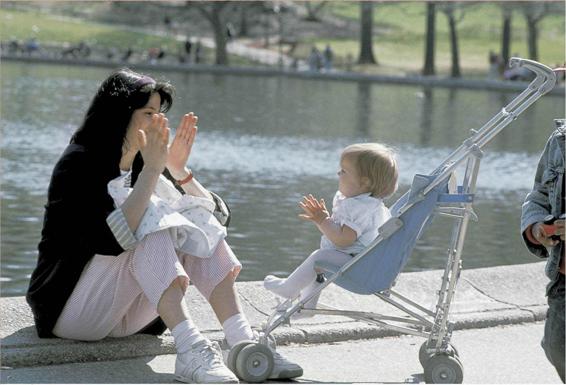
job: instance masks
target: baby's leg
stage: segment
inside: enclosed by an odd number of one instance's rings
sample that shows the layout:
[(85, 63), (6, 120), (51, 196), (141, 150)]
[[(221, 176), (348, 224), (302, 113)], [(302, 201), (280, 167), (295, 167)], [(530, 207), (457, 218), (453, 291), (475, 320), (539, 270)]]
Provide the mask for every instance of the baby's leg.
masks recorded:
[(315, 281), (317, 275), (314, 266), (317, 261), (325, 261), (336, 265), (341, 266), (352, 258), (350, 255), (333, 249), (320, 249), (313, 252), (288, 278), (283, 279), (270, 275), (264, 279), (264, 284), (265, 288), (285, 298), (294, 298), (298, 296), (301, 291), (310, 285)]

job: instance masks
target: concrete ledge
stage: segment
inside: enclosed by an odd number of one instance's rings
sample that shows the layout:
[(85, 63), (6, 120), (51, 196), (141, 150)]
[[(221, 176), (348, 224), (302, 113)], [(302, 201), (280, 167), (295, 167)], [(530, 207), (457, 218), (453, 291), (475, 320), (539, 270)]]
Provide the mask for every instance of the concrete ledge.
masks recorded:
[[(339, 71), (325, 72), (298, 71), (290, 70), (281, 70), (275, 67), (238, 67), (203, 64), (165, 64), (135, 63), (99, 60), (70, 59), (34, 56), (13, 55), (2, 53), (0, 60), (32, 63), (113, 68), (128, 67), (142, 71), (178, 71), (183, 72), (256, 76), (282, 76), (294, 78), (342, 81), (364, 81), (388, 84), (409, 85), (420, 85), (428, 87), (459, 88), (469, 89), (492, 90), (506, 92), (521, 92), (528, 86), (529, 82), (480, 79), (442, 77), (438, 76), (422, 76), (416, 75), (408, 76), (373, 75), (360, 73)], [(557, 84), (547, 95), (565, 96), (565, 87)]]
[[(450, 313), (455, 330), (539, 321), (544, 319), (546, 310), (545, 286), (548, 281), (544, 274), (544, 262), (530, 264), (466, 270), (462, 272)], [(95, 342), (86, 342), (58, 339), (39, 339), (36, 334), (31, 312), (23, 297), (0, 298), (2, 311), (0, 315), (0, 336), (2, 340), (1, 360), (3, 367), (21, 367), (79, 362), (116, 360), (151, 355), (171, 354), (175, 352), (173, 340), (169, 332), (160, 337), (140, 335), (123, 338), (108, 338)], [(278, 344), (332, 342), (399, 335), (398, 332), (335, 316), (318, 316), (294, 322), (291, 327), (280, 327), (273, 332)], [(432, 311), (436, 303), (436, 296), (441, 284), (442, 270), (401, 274), (394, 289)], [(332, 285), (322, 293), (320, 301), (344, 310), (366, 311), (390, 315), (403, 315), (400, 311), (373, 296), (359, 296)], [(242, 282), (237, 284), (244, 311), (253, 326), (258, 327), (264, 322), (277, 302), (274, 296), (262, 288), (262, 282)], [(194, 321), (203, 333), (213, 340), (221, 340), (223, 336), (221, 326), (217, 321), (210, 307), (195, 288), (191, 286), (186, 299)]]

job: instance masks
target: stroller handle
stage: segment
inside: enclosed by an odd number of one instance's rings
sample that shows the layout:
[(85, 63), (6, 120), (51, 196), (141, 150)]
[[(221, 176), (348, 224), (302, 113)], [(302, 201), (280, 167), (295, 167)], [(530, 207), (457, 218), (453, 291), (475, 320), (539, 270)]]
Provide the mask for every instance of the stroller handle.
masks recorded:
[(536, 74), (535, 80), (531, 83), (530, 88), (539, 88), (539, 93), (544, 94), (549, 91), (554, 87), (556, 80), (556, 75), (552, 69), (545, 65), (538, 62), (532, 60), (515, 57), (511, 57), (509, 61), (509, 67), (524, 67), (528, 69)]
[(432, 174), (438, 176), (421, 193), (426, 194), (436, 186), (472, 153), (481, 156), (481, 149), (493, 139), (501, 130), (518, 117), (521, 113), (542, 96), (550, 91), (554, 88), (556, 81), (556, 74), (552, 69), (542, 64), (532, 60), (513, 57), (510, 60), (510, 66), (522, 66), (535, 73), (536, 77), (521, 94), (516, 97), (478, 130), (472, 130), (472, 136), (465, 140), (463, 144), (450, 154)]

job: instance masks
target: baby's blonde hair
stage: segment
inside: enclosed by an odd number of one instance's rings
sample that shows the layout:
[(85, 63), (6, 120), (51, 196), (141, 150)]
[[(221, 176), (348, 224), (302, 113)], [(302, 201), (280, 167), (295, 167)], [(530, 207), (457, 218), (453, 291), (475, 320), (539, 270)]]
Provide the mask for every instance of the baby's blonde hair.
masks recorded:
[(397, 190), (398, 172), (397, 164), (394, 151), (385, 145), (377, 143), (360, 143), (347, 146), (343, 151), (341, 155), (341, 160), (346, 158), (352, 161), (360, 177), (369, 179), (369, 191), (372, 196), (379, 198), (385, 198), (393, 194)]

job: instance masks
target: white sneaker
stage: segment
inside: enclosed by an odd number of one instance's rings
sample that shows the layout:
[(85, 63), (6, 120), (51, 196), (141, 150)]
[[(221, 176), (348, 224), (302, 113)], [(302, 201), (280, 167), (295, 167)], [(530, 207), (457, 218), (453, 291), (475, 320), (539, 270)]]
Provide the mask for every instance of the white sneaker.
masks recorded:
[[(268, 340), (268, 346), (272, 353), (273, 354), (274, 364), (272, 371), (268, 379), (289, 379), (299, 377), (303, 375), (303, 369), (297, 364), (287, 359), (276, 351), (274, 338), (271, 335)], [(223, 349), (224, 362), (227, 362), (230, 348), (225, 340), (223, 342), (224, 351)], [(254, 336), (253, 340), (258, 341), (259, 339), (259, 334), (255, 329), (253, 332)]]
[(217, 342), (212, 342), (207, 339), (196, 343), (186, 352), (177, 354), (175, 365), (175, 380), (186, 383), (239, 383), (237, 377), (224, 365), (220, 348)]
[[(267, 379), (289, 379), (299, 377), (303, 375), (303, 371), (302, 367), (286, 358), (276, 351), (276, 345), (274, 337), (270, 335), (268, 338), (268, 346), (272, 353), (273, 354), (274, 364), (271, 375)], [(259, 336), (258, 332), (254, 330), (254, 340), (259, 340)]]
[(267, 378), (272, 379), (289, 379), (299, 377), (303, 375), (303, 369), (297, 364), (284, 357), (274, 349), (270, 347), (273, 354), (274, 362), (273, 369), (271, 375)]

